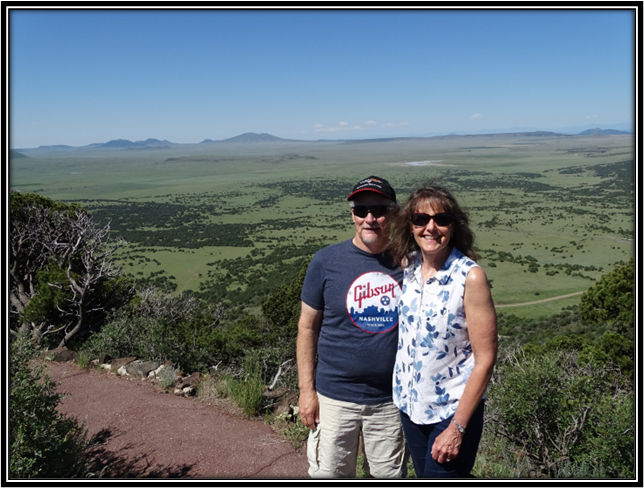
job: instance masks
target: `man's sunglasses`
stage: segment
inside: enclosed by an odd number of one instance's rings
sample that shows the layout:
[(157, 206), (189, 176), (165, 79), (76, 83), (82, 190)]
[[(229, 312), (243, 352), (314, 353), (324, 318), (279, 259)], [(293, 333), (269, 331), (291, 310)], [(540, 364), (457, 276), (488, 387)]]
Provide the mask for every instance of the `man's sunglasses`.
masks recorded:
[(415, 213), (411, 215), (411, 220), (414, 226), (419, 227), (426, 226), (432, 218), (437, 226), (447, 226), (454, 222), (454, 218), (452, 214), (448, 213), (439, 213), (434, 215), (430, 215), (425, 213)]
[(354, 215), (360, 218), (366, 218), (369, 212), (375, 218), (379, 218), (385, 215), (389, 211), (391, 207), (388, 205), (373, 205), (369, 206), (360, 205), (352, 207)]

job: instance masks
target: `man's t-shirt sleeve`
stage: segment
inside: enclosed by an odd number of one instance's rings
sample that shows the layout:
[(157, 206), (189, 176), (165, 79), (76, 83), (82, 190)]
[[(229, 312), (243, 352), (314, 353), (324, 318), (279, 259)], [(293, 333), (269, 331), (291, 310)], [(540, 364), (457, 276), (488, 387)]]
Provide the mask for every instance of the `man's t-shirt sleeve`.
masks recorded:
[(323, 289), (324, 285), (323, 278), (322, 261), (319, 257), (319, 254), (315, 254), (308, 267), (305, 277), (301, 294), (301, 300), (311, 307), (317, 310), (324, 310), (324, 305)]

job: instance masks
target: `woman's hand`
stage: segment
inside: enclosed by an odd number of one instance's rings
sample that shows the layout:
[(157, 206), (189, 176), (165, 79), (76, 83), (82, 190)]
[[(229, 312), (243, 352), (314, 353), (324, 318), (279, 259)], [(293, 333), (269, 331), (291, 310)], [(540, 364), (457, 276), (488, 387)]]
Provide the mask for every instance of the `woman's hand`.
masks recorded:
[(449, 462), (457, 457), (459, 453), (463, 435), (459, 431), (453, 423), (450, 424), (435, 440), (431, 452), (432, 457), (439, 463)]

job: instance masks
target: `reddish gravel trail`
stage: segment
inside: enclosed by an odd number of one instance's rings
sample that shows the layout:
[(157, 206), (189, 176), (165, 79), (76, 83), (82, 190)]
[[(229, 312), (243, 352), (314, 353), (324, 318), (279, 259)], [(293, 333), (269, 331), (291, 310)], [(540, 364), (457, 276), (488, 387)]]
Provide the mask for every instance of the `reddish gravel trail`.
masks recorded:
[(46, 364), (50, 377), (60, 384), (57, 391), (72, 394), (61, 401), (59, 410), (85, 422), (89, 436), (100, 443), (92, 450), (98, 472), (105, 466), (103, 476), (121, 478), (308, 478), (305, 447), (297, 451), (277, 433), (261, 422), (243, 419), (196, 400), (160, 392), (158, 388), (146, 381), (122, 378), (102, 372), (82, 370), (72, 363), (51, 363)]

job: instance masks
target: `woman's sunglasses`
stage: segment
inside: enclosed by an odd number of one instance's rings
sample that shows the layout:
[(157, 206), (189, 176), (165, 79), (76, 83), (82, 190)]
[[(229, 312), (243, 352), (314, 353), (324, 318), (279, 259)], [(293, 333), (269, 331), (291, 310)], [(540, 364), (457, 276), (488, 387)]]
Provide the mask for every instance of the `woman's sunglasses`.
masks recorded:
[(414, 226), (420, 227), (426, 226), (432, 218), (437, 226), (447, 226), (454, 222), (454, 218), (452, 214), (448, 213), (439, 213), (434, 215), (430, 215), (425, 213), (415, 213), (411, 215), (411, 220)]
[(379, 218), (385, 215), (389, 210), (391, 206), (385, 205), (373, 205), (369, 206), (360, 205), (352, 207), (352, 209), (354, 214), (360, 218), (366, 218), (369, 212), (375, 218)]

